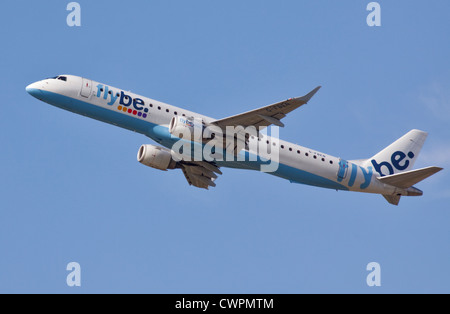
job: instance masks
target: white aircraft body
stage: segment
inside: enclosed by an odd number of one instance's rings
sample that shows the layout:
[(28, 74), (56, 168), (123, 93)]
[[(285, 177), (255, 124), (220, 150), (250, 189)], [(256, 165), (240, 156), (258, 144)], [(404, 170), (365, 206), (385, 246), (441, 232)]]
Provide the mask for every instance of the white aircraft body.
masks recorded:
[[(280, 120), (292, 111), (307, 103), (320, 87), (318, 87), (305, 96), (291, 99), (241, 114), (218, 120), (94, 81), (73, 75), (63, 75), (32, 83), (25, 90), (35, 98), (57, 107), (146, 135), (163, 146), (143, 145), (138, 150), (138, 161), (147, 166), (162, 170), (181, 169), (190, 185), (205, 189), (216, 186), (215, 181), (221, 173), (220, 167), (260, 170), (270, 162), (269, 150), (277, 152), (276, 168), (269, 173), (293, 182), (337, 190), (382, 194), (390, 204), (398, 205), (401, 196), (419, 196), (424, 194), (413, 185), (443, 169), (438, 167), (429, 167), (416, 170), (411, 170), (427, 137), (427, 133), (419, 130), (412, 130), (389, 146), (369, 159), (348, 161), (266, 135), (259, 132), (243, 137), (235, 136), (231, 151), (234, 158), (224, 158), (230, 154), (230, 147), (225, 144), (221, 150), (211, 150), (210, 158), (190, 159), (176, 159), (173, 148), (176, 143), (187, 142), (205, 147), (205, 140), (188, 139), (180, 140), (180, 132), (188, 130), (194, 133), (199, 120), (202, 129), (209, 127), (225, 131), (227, 127), (253, 127), (261, 129), (271, 126), (284, 126)], [(260, 145), (266, 145), (266, 150), (262, 150)], [(214, 135), (210, 135), (209, 139), (214, 139)]]

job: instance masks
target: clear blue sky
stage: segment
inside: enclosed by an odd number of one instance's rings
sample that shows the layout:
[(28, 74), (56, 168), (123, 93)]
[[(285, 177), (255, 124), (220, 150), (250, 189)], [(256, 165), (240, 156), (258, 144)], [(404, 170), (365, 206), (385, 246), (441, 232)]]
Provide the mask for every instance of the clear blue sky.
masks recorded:
[[(226, 169), (210, 192), (189, 187), (180, 171), (163, 172), (142, 166), (135, 160), (139, 145), (154, 142), (146, 137), (52, 107), (31, 97), (25, 91), (26, 84), (62, 73), (83, 76), (217, 118), (233, 115), (284, 99), (305, 94), (318, 85), (324, 86), (311, 102), (286, 118), (281, 138), (346, 159), (368, 158), (414, 127), (430, 133), (416, 167), (435, 165), (450, 169), (450, 23), (450, 1), (381, 1), (382, 27), (367, 27), (367, 1), (80, 1), (82, 26), (74, 29), (66, 26), (66, 1), (48, 1), (8, 1), (2, 4), (0, 27), (2, 42), (1, 57), (2, 113), (0, 117), (0, 292), (82, 293), (117, 292), (170, 293), (289, 293), (322, 292), (391, 293), (450, 292), (450, 176), (447, 169), (417, 186), (426, 193), (420, 198), (402, 198), (399, 208), (389, 205), (381, 196), (333, 191), (295, 184), (263, 173)], [(82, 267), (82, 288), (69, 288), (66, 284), (66, 264), (77, 261)], [(382, 287), (370, 289), (366, 284), (368, 262), (381, 263)]]

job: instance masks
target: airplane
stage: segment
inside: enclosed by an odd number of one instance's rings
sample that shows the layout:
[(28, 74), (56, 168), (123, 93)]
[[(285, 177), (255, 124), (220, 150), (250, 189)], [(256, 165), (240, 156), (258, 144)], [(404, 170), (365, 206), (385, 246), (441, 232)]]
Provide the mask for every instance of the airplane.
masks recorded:
[[(189, 184), (199, 188), (208, 189), (216, 186), (216, 180), (222, 173), (221, 168), (230, 168), (260, 170), (264, 166), (270, 167), (271, 157), (270, 151), (277, 152), (273, 170), (268, 173), (296, 183), (337, 190), (380, 194), (391, 204), (398, 206), (401, 196), (420, 196), (424, 193), (413, 185), (444, 169), (436, 166), (413, 170), (413, 166), (428, 134), (415, 128), (369, 159), (347, 160), (326, 154), (264, 134), (264, 129), (270, 127), (283, 127), (282, 119), (291, 112), (307, 103), (321, 87), (317, 87), (304, 96), (293, 98), (240, 114), (221, 119), (216, 119), (151, 99), (82, 77), (71, 75), (61, 75), (54, 77), (38, 81), (27, 86), (26, 91), (37, 99), (57, 107), (142, 134), (152, 139), (161, 146), (147, 144), (139, 147), (137, 157), (138, 161), (147, 166), (161, 170), (181, 169)], [(193, 153), (193, 148), (209, 146), (205, 139), (213, 140), (220, 130), (224, 135), (230, 126), (238, 129), (231, 142), (226, 142), (224, 138), (218, 136), (217, 142), (225, 144), (211, 149), (209, 155), (202, 155), (198, 158), (183, 158)], [(198, 139), (184, 135), (184, 131), (195, 133), (196, 129), (205, 130), (209, 127), (215, 131)], [(181, 141), (183, 145), (191, 143), (192, 147), (174, 152), (174, 146)], [(258, 128), (255, 133), (242, 134), (245, 128)], [(234, 158), (223, 158), (230, 155)]]

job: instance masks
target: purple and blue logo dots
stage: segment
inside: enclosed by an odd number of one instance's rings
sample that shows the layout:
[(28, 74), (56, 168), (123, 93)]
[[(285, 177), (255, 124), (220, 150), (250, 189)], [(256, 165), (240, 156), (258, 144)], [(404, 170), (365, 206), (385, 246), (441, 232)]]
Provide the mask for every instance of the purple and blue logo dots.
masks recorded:
[(140, 117), (147, 118), (149, 109), (145, 105), (144, 101), (139, 98), (133, 98), (126, 94), (122, 91), (118, 93), (113, 92), (109, 87), (98, 83), (97, 88), (97, 92), (96, 96), (105, 100), (110, 100), (106, 103), (111, 106), (115, 104), (119, 98), (119, 103), (117, 109), (119, 111), (130, 114)]

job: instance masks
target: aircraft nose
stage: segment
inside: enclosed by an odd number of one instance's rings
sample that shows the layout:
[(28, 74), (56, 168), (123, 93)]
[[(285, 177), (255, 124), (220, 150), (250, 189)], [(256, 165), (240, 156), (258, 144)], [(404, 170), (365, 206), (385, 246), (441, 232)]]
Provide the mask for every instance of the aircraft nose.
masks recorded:
[(42, 100), (43, 96), (42, 90), (38, 87), (40, 87), (38, 83), (38, 82), (30, 84), (26, 87), (26, 91), (32, 96), (40, 100)]

